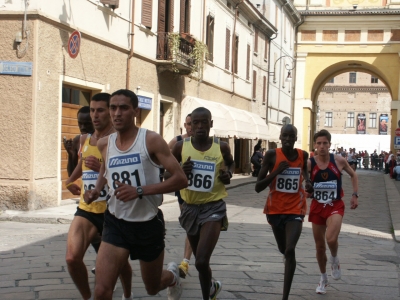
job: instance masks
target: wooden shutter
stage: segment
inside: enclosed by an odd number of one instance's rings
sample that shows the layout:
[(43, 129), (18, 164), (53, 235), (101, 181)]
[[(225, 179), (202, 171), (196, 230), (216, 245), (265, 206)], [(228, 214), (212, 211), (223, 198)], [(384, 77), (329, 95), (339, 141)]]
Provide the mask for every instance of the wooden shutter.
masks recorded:
[(185, 32), (185, 23), (186, 5), (186, 0), (180, 0), (180, 32)]
[(158, 15), (158, 32), (161, 33), (161, 32), (165, 32), (165, 25), (166, 21), (165, 8), (165, 0), (159, 0)]
[(174, 30), (174, 0), (168, 0), (170, 1), (169, 4), (170, 4), (169, 7), (169, 25), (168, 32), (173, 32)]
[(264, 54), (264, 58), (267, 59), (268, 59), (268, 49), (269, 41), (267, 36), (265, 36), (265, 47), (264, 51), (265, 50)]
[(190, 33), (190, 21), (191, 17), (190, 19), (191, 13), (191, 0), (186, 0), (186, 4), (185, 8), (186, 10), (185, 19), (187, 32)]
[(255, 99), (256, 97), (256, 79), (257, 73), (254, 69), (253, 71), (253, 94), (252, 98)]
[(258, 52), (258, 42), (259, 36), (258, 31), (259, 30), (255, 29), (255, 35), (254, 48), (254, 52)]
[(230, 52), (230, 29), (226, 28), (226, 39), (225, 56), (225, 69), (229, 70)]
[(248, 43), (247, 48), (247, 57), (246, 72), (246, 80), (249, 80), (250, 78), (250, 46)]
[(152, 0), (142, 0), (142, 19), (141, 23), (146, 27), (150, 29), (152, 28)]
[(207, 18), (207, 28), (206, 43), (208, 47), (209, 56), (209, 60), (212, 61), (213, 61), (213, 49), (214, 31), (214, 25), (215, 21), (213, 17), (210, 15), (208, 15)]
[(265, 105), (266, 99), (266, 76), (263, 76), (263, 102)]

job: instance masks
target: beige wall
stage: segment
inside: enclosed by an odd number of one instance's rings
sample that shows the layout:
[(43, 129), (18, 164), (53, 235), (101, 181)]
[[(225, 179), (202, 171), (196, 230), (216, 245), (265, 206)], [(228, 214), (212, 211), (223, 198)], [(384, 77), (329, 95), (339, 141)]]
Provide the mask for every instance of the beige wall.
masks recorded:
[[(364, 113), (366, 116), (366, 134), (379, 134), (379, 116), (382, 114), (388, 114), (389, 118), (388, 131), (389, 135), (391, 131), (390, 124), (390, 118), (391, 96), (385, 85), (379, 79), (377, 83), (371, 83), (371, 75), (366, 73), (357, 72), (356, 83), (349, 83), (349, 73), (347, 72), (334, 77), (334, 83), (327, 83), (318, 96), (319, 112), (319, 120), (316, 130), (324, 128), (328, 129), (331, 133), (342, 134), (356, 134), (357, 118), (358, 113)], [(354, 112), (354, 126), (350, 127), (346, 125), (348, 112)], [(332, 112), (332, 127), (326, 126), (326, 112)], [(376, 113), (376, 126), (370, 127), (370, 113)]]

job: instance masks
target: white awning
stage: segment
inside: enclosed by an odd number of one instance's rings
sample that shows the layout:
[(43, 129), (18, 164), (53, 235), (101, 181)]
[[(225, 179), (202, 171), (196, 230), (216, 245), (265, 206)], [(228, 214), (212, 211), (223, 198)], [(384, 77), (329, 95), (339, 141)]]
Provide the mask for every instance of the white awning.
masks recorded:
[(279, 139), (282, 126), (277, 125), (275, 124), (269, 123), (268, 125), (270, 138), (269, 141), (274, 142), (280, 142), (280, 139)]
[(188, 96), (182, 101), (181, 110), (181, 116), (182, 118), (181, 123), (185, 123), (185, 117), (198, 107), (205, 107), (211, 111), (213, 123), (213, 127), (210, 131), (210, 135), (214, 135), (218, 137), (224, 137), (226, 138), (233, 137), (245, 139), (259, 139), (268, 140), (270, 137), (268, 127), (264, 120), (258, 115), (250, 112), (212, 101), (205, 100), (194, 97)]

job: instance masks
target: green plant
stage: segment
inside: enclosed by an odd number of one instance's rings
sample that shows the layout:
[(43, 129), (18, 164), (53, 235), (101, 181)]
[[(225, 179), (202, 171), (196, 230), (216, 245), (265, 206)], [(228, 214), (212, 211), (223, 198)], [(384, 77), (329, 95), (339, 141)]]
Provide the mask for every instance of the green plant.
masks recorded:
[(178, 52), (179, 54), (180, 38), (180, 34), (178, 33), (169, 33), (168, 38), (169, 49), (171, 57), (172, 65), (172, 71), (178, 73), (179, 71), (176, 66), (177, 56)]
[[(188, 63), (190, 67), (190, 75), (198, 80), (202, 78), (204, 66), (204, 60), (207, 60), (209, 56), (207, 45), (198, 40), (193, 38), (195, 41), (193, 45), (192, 51), (187, 55), (189, 56)], [(177, 68), (176, 64), (178, 60), (178, 55), (180, 50), (180, 46), (182, 34), (175, 32), (173, 33), (169, 33), (168, 38), (169, 49), (171, 58), (172, 65), (171, 67), (173, 72), (179, 73), (179, 69)]]
[(197, 79), (198, 81), (202, 78), (204, 66), (204, 61), (209, 59), (209, 54), (207, 45), (198, 40), (196, 40), (193, 47), (192, 51), (189, 55), (192, 62), (191, 67), (191, 75)]

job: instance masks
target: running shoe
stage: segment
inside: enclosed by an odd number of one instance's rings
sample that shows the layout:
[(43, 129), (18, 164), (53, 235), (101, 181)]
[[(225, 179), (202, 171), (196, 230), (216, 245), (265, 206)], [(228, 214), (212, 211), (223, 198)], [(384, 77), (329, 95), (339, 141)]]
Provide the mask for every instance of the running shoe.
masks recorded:
[(181, 278), (186, 278), (187, 273), (188, 275), (189, 264), (188, 262), (182, 261), (180, 265), (179, 266), (179, 274)]
[(222, 289), (222, 283), (219, 281), (215, 281), (213, 278), (212, 280), (212, 284), (214, 288), (214, 291), (211, 295), (210, 293), (210, 298), (211, 300), (215, 300), (218, 298), (216, 298), (218, 294), (219, 294)]
[(332, 256), (330, 257), (331, 267), (331, 275), (334, 280), (339, 280), (341, 277), (341, 272), (339, 260), (337, 257), (335, 262)]
[(92, 273), (95, 274), (95, 268), (94, 266), (91, 270)]
[(316, 293), (319, 294), (326, 294), (326, 287), (329, 286), (328, 279), (324, 280), (322, 276), (321, 277), (321, 278), (317, 288), (316, 289)]
[(175, 280), (175, 284), (173, 286), (169, 286), (167, 292), (168, 300), (179, 300), (181, 296), (182, 292), (182, 288), (180, 280), (179, 273), (178, 265), (174, 262), (170, 262), (167, 266), (167, 270), (171, 272), (174, 276)]

